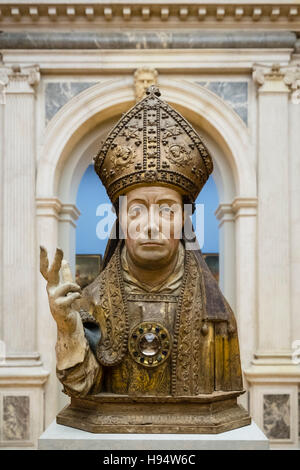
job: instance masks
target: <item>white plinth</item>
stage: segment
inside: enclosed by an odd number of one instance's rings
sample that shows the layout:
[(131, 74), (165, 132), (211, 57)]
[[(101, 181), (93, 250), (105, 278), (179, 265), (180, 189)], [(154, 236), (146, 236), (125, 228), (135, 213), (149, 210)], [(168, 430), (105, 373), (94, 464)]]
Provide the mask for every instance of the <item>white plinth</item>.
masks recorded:
[(269, 441), (263, 433), (252, 420), (252, 424), (238, 429), (214, 435), (210, 434), (110, 434), (96, 434), (87, 432), (58, 424), (54, 421), (39, 438), (38, 445), (38, 450), (264, 450), (269, 448)]

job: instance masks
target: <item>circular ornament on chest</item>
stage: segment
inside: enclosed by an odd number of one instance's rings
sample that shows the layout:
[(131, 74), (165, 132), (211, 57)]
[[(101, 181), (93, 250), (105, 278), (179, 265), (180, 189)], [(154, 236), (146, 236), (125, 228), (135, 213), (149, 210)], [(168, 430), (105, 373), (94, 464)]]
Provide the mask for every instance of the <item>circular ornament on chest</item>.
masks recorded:
[(136, 325), (129, 334), (128, 345), (129, 352), (134, 361), (145, 367), (156, 367), (166, 361), (170, 354), (172, 347), (172, 343), (170, 334), (166, 327), (155, 321), (146, 321)]

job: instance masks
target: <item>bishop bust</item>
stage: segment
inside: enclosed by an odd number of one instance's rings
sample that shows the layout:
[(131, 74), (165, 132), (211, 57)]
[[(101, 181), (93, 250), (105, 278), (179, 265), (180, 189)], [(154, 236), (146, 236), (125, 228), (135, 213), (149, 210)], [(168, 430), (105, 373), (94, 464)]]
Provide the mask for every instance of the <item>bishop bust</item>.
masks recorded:
[(194, 234), (187, 208), (191, 207), (213, 169), (212, 160), (203, 141), (185, 119), (161, 99), (159, 89), (153, 85), (147, 92), (147, 96), (126, 113), (108, 136), (95, 159), (95, 169), (104, 185), (117, 213), (117, 221), (107, 245), (102, 270), (94, 282), (81, 291), (78, 285), (73, 282), (68, 264), (63, 258), (63, 252), (58, 249), (50, 270), (46, 250), (41, 247), (41, 271), (46, 280), (51, 312), (57, 324), (58, 333), (56, 346), (57, 375), (72, 402), (56, 417), (59, 423), (95, 432), (219, 432), (249, 424), (250, 418), (245, 410), (237, 404), (237, 398), (243, 391), (237, 330), (234, 315), (203, 259)]

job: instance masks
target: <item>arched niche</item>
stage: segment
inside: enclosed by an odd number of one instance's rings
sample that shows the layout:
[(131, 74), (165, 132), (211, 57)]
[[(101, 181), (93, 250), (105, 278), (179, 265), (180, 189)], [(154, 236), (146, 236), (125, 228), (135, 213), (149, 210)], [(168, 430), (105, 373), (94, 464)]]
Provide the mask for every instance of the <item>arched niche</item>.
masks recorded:
[[(250, 140), (248, 129), (239, 117), (223, 100), (207, 89), (187, 81), (160, 77), (160, 88), (162, 97), (179, 111), (196, 129), (204, 138), (213, 157), (214, 163), (214, 179), (218, 188), (220, 204), (216, 214), (220, 221), (220, 282), (222, 290), (237, 313), (240, 335), (242, 361), (247, 366), (253, 351), (254, 331), (249, 331), (249, 321), (254, 327), (255, 317), (255, 270), (256, 176), (253, 149)], [(38, 240), (40, 244), (47, 246), (51, 256), (58, 244), (64, 249), (65, 256), (74, 266), (75, 256), (75, 230), (78, 213), (76, 206), (76, 194), (82, 175), (99, 148), (100, 144), (118, 118), (134, 104), (133, 84), (129, 78), (112, 80), (94, 85), (73, 98), (56, 114), (47, 127), (43, 150), (38, 160), (37, 183), (37, 224)], [(40, 334), (49, 325), (50, 338), (46, 344), (40, 344), (41, 356), (53, 355), (56, 333), (49, 315), (43, 284), (39, 283), (38, 287), (39, 307), (44, 313), (39, 319), (38, 326)], [(51, 375), (56, 374), (52, 360), (51, 367)], [(246, 284), (248, 291), (243, 290)]]

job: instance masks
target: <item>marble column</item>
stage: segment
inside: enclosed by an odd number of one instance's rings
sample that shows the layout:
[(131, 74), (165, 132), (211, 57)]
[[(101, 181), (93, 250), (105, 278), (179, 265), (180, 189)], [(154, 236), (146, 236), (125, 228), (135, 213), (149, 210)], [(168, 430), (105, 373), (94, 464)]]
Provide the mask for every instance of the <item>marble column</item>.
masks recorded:
[[(256, 285), (255, 281), (256, 261), (255, 255), (256, 243), (256, 207), (257, 203), (256, 199), (248, 198), (235, 198), (232, 204), (220, 204), (215, 214), (219, 220), (220, 238), (220, 286), (225, 296), (234, 310), (238, 325), (239, 338), (242, 369), (248, 368), (253, 355), (255, 340), (255, 329), (256, 317), (255, 313), (256, 301), (255, 293)], [(248, 407), (248, 398), (246, 393), (239, 400), (244, 407)]]
[(256, 237), (257, 211), (257, 202), (256, 198), (239, 197), (234, 199), (232, 206), (232, 210), (234, 214), (235, 226), (236, 272), (236, 309), (238, 317), (241, 357), (242, 364), (244, 369), (249, 367), (255, 348), (255, 337), (257, 328), (256, 321)]
[(257, 65), (252, 76), (258, 85), (258, 217), (257, 244), (257, 309), (258, 329), (256, 353), (251, 365), (245, 374), (250, 385), (250, 410), (254, 419), (270, 439), (273, 447), (294, 447), (298, 445), (298, 384), (300, 380), (300, 366), (292, 362), (292, 331), (294, 324), (291, 297), (292, 288), (291, 255), (292, 241), (295, 235), (291, 224), (293, 215), (290, 194), (291, 164), (295, 157), (291, 158), (291, 144), (295, 138), (291, 135), (299, 132), (290, 126), (290, 93), (291, 87), (287, 72), (289, 67), (282, 68), (278, 65), (262, 66)]
[(60, 246), (64, 252), (64, 258), (68, 260), (70, 265), (71, 270), (73, 275), (73, 279), (75, 279), (75, 267), (76, 241), (76, 221), (79, 217), (80, 213), (77, 207), (73, 204), (62, 204), (62, 208), (60, 213), (59, 222), (59, 234)]
[(289, 66), (286, 71), (285, 80), (291, 89), (291, 97), (289, 109), (289, 135), (290, 149), (289, 172), (289, 191), (290, 213), (290, 252), (291, 260), (290, 271), (291, 293), (291, 338), (292, 342), (296, 341), (300, 341), (300, 321), (299, 316), (300, 294), (300, 235), (300, 162), (299, 154), (300, 150), (300, 57), (297, 62)]
[[(4, 354), (4, 349), (5, 349), (3, 333), (4, 322), (3, 313), (3, 248), (3, 158), (0, 158), (0, 337), (2, 352), (2, 357)], [(5, 88), (7, 84), (8, 80), (6, 71), (2, 71), (0, 70), (0, 155), (3, 156), (4, 154), (4, 115), (5, 93)]]
[(290, 284), (289, 261), (289, 182), (288, 178), (289, 164), (289, 143), (288, 120), (289, 88), (284, 82), (284, 74), (276, 65), (271, 68), (257, 68), (253, 74), (259, 86), (258, 93), (258, 254), (258, 309), (259, 317), (258, 348), (257, 353), (258, 357), (285, 355), (290, 351)]
[[(59, 408), (59, 394), (58, 381), (56, 377), (56, 365), (55, 346), (57, 335), (57, 329), (56, 324), (51, 314), (46, 289), (46, 282), (40, 274), (37, 279), (37, 306), (38, 314), (37, 319), (38, 341), (38, 349), (44, 364), (50, 374), (45, 387), (45, 393), (46, 399), (45, 403), (44, 418), (46, 427), (53, 421)], [(37, 244), (46, 247), (50, 263), (52, 262), (56, 248), (59, 246), (58, 241), (58, 230), (59, 216), (61, 209), (61, 201), (57, 198), (37, 198), (36, 202), (37, 218)]]
[[(59, 217), (59, 226), (58, 233), (59, 245), (63, 250), (65, 259), (68, 260), (72, 273), (74, 281), (76, 278), (76, 221), (81, 213), (74, 204), (63, 204), (62, 205)], [(61, 385), (59, 382), (58, 397), (58, 409), (60, 410), (68, 404), (69, 400), (67, 396), (61, 392)]]
[(36, 278), (35, 199), (35, 110), (34, 87), (39, 82), (39, 73), (37, 68), (22, 69), (16, 67), (7, 71), (8, 80), (5, 91), (4, 120), (3, 163), (3, 216), (2, 220), (3, 228), (3, 305), (4, 317), (3, 334), (8, 355), (30, 354), (36, 350), (36, 309), (35, 296), (31, 294), (35, 290)]
[[(2, 87), (1, 157), (1, 278), (2, 284), (1, 307), (2, 316), (0, 337), (5, 342), (6, 356), (0, 365), (0, 427), (3, 431), (1, 435), (1, 444), (10, 447), (34, 447), (43, 427), (43, 386), (49, 373), (43, 368), (37, 348), (36, 309), (37, 254), (36, 239), (35, 194), (35, 172), (36, 168), (35, 151), (35, 88), (39, 82), (39, 71), (37, 66), (25, 67), (14, 66), (10, 68), (0, 66), (0, 80)], [(13, 421), (14, 429), (10, 428)]]
[(219, 222), (219, 282), (222, 292), (230, 304), (235, 313), (236, 307), (236, 296), (235, 283), (236, 275), (235, 277), (236, 268), (235, 245), (235, 228), (234, 215), (231, 204), (221, 203), (218, 207), (215, 214)]

